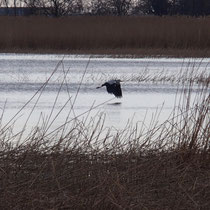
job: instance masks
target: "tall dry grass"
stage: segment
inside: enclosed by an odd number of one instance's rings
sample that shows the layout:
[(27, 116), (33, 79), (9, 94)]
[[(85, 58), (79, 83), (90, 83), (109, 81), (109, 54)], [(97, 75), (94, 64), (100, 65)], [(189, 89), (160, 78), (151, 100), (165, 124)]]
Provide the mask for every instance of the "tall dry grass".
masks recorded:
[[(97, 122), (86, 123), (75, 118), (70, 120), (68, 128), (64, 134), (63, 129), (66, 124), (49, 133), (47, 127), (51, 124), (49, 119), (43, 123), (43, 127), (35, 129), (29, 135), (20, 141), (21, 134), (15, 135), (11, 132), (13, 124), (1, 125), (0, 134), (0, 209), (7, 209), (208, 209), (210, 205), (210, 147), (209, 106), (210, 102), (209, 83), (200, 83), (200, 91), (192, 98), (194, 81), (190, 80), (182, 84), (182, 94), (177, 99), (173, 112), (168, 120), (159, 125), (152, 121), (147, 131), (136, 125), (132, 125), (113, 135), (109, 132), (102, 135), (104, 128), (104, 118), (100, 117)], [(44, 83), (32, 98), (40, 94), (47, 85), (51, 77)], [(66, 72), (65, 72), (61, 86), (66, 84)], [(58, 70), (58, 65), (52, 74)], [(19, 142), (14, 141), (17, 136)]]
[(105, 52), (128, 53), (133, 54), (138, 53), (155, 54), (167, 52), (170, 56), (181, 51), (196, 56), (208, 56), (210, 47), (210, 18), (174, 17), (101, 17), (77, 16), (79, 17), (58, 18), (58, 19), (43, 17), (0, 17), (0, 26), (2, 29), (0, 35), (0, 50), (3, 52), (11, 51), (28, 52), (32, 51), (49, 52), (73, 52), (77, 51), (86, 52)]

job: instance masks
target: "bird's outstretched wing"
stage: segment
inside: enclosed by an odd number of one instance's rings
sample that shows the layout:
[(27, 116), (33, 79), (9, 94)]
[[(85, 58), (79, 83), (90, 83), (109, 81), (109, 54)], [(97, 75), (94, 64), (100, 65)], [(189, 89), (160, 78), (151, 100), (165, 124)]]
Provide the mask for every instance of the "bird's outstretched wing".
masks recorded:
[(117, 97), (121, 98), (122, 96), (122, 92), (120, 83), (116, 83), (112, 85), (114, 85), (113, 92), (113, 94)]
[(110, 85), (111, 84), (107, 84), (106, 87), (108, 93), (113, 94), (114, 84)]

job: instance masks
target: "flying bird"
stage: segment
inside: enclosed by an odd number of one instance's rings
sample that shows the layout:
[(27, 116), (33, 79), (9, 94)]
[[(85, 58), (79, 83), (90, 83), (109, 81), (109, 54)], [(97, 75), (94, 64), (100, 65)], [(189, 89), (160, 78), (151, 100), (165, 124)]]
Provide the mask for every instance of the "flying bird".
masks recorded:
[(105, 86), (106, 86), (107, 91), (109, 94), (113, 94), (116, 96), (114, 97), (120, 98), (122, 97), (122, 93), (121, 86), (120, 84), (121, 80), (112, 80), (108, 81), (101, 85), (102, 86), (97, 87), (97, 89), (102, 87)]

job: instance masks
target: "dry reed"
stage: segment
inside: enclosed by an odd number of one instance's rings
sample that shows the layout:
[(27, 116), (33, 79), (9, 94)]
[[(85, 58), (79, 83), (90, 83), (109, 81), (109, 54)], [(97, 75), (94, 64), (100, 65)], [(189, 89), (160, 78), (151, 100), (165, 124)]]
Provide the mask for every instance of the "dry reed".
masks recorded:
[(105, 53), (151, 55), (188, 56), (193, 56), (208, 57), (210, 50), (210, 18), (168, 17), (94, 17), (88, 16), (84, 17), (77, 17), (60, 18), (34, 17), (0, 17), (0, 27), (4, 29), (0, 35), (0, 52), (63, 52), (67, 53), (71, 52), (90, 53)]
[[(9, 133), (13, 124), (1, 125), (0, 134), (0, 209), (7, 209), (208, 209), (210, 205), (210, 147), (209, 106), (210, 102), (209, 83), (203, 83), (193, 102), (191, 96), (194, 81), (182, 84), (183, 91), (171, 116), (167, 121), (160, 125), (153, 122), (148, 130), (139, 132), (139, 128), (134, 125), (113, 135), (108, 132), (103, 136), (103, 117), (100, 117), (97, 123), (93, 122), (87, 123), (79, 121), (77, 117), (69, 121), (70, 125), (64, 134), (63, 130), (66, 124), (60, 127), (49, 134), (47, 130), (48, 125), (44, 123), (42, 128), (36, 129), (23, 141), (14, 143), (14, 138)], [(42, 94), (42, 89), (47, 86), (50, 77), (36, 94)], [(66, 84), (65, 80), (67, 72), (64, 71), (64, 77), (61, 86)], [(46, 123), (50, 125), (50, 119)]]

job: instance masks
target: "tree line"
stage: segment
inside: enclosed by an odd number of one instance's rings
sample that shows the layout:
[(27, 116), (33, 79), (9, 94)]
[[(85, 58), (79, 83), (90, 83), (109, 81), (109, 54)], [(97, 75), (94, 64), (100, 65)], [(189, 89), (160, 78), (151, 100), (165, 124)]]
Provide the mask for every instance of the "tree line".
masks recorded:
[[(201, 16), (205, 16), (210, 15), (210, 0), (91, 0), (87, 1), (81, 0), (18, 0), (14, 0), (10, 2), (10, 6), (17, 7), (19, 3), (19, 5), (30, 8), (33, 11), (41, 10), (44, 15), (59, 17), (61, 16), (76, 15), (83, 15), (87, 14), (92, 15), (111, 15), (115, 16), (136, 15), (155, 15), (159, 16), (168, 15), (178, 15)], [(0, 0), (0, 6), (8, 6), (10, 0)]]

